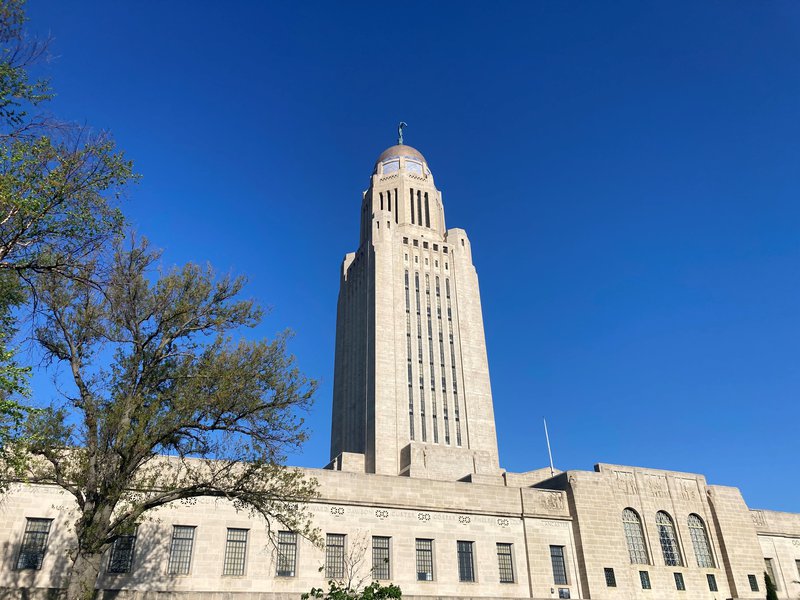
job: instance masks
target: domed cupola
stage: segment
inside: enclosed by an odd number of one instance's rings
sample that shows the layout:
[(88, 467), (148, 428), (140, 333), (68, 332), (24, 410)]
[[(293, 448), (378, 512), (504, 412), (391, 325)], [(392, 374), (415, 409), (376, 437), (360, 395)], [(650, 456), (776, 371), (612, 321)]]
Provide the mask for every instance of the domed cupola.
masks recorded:
[(381, 175), (388, 175), (404, 168), (407, 173), (416, 174), (422, 176), (430, 173), (426, 160), (422, 154), (416, 149), (410, 146), (403, 144), (397, 144), (383, 151), (380, 155), (375, 165), (374, 174)]

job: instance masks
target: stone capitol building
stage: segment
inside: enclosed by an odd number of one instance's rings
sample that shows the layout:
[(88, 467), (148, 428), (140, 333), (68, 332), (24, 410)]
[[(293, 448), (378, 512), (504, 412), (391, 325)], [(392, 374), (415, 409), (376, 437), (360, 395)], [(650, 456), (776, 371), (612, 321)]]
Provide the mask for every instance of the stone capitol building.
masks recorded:
[[(464, 229), (446, 229), (443, 199), (424, 156), (402, 141), (379, 155), (361, 204), (359, 246), (343, 259), (338, 303), (330, 464), (307, 472), (318, 480), (320, 497), (308, 507), (326, 542), (323, 550), (290, 531), (277, 531), (275, 544), (268, 543), (267, 525), (214, 498), (162, 508), (133, 535), (119, 538), (109, 551), (98, 585), (107, 599), (299, 600), (300, 594), (331, 579), (375, 580), (400, 585), (405, 598), (721, 600), (766, 598), (764, 571), (774, 580), (780, 598), (800, 599), (800, 515), (748, 508), (737, 488), (709, 484), (703, 475), (600, 463), (591, 471), (551, 471), (550, 467), (517, 474), (502, 469), (499, 459), (479, 288), (470, 241)], [(72, 516), (69, 496), (56, 487), (18, 485), (0, 503), (0, 598), (38, 598), (63, 585)]]

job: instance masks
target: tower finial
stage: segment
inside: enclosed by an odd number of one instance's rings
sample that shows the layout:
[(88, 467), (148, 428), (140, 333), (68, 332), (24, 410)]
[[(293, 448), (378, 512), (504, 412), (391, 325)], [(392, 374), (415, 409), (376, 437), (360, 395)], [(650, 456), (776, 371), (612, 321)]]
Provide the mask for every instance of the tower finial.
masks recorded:
[(398, 145), (403, 145), (403, 128), (408, 126), (406, 122), (401, 121), (398, 126)]

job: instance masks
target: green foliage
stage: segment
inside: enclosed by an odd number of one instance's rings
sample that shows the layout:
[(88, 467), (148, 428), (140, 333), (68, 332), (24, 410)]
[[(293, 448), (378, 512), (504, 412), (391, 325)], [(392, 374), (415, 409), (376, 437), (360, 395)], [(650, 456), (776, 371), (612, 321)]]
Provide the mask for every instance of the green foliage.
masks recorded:
[(766, 600), (778, 600), (777, 589), (775, 584), (772, 580), (767, 571), (764, 572), (765, 588), (767, 593)]
[(0, 464), (18, 463), (22, 455), (16, 452), (24, 445), (19, 426), (28, 409), (22, 403), (28, 392), (28, 368), (17, 363), (12, 342), (18, 328), (17, 317), (25, 305), (36, 300), (36, 276), (45, 272), (71, 276), (80, 262), (88, 260), (97, 249), (122, 231), (123, 220), (120, 211), (109, 204), (109, 198), (116, 198), (125, 184), (134, 177), (131, 163), (116, 149), (110, 136), (41, 116), (38, 107), (53, 96), (47, 80), (30, 78), (29, 69), (47, 55), (48, 42), (28, 39), (24, 31), (25, 16), (23, 0), (0, 0)]
[(373, 582), (362, 590), (354, 589), (331, 580), (327, 592), (322, 588), (312, 588), (310, 592), (301, 595), (301, 600), (319, 599), (330, 600), (373, 600), (398, 599), (402, 598), (402, 593), (400, 588), (393, 584), (387, 586), (383, 586), (377, 581)]
[(245, 280), (228, 276), (219, 277), (209, 268), (191, 264), (159, 273), (154, 268), (160, 256), (144, 242), (125, 248), (118, 244), (113, 256), (76, 266), (68, 278), (52, 272), (38, 276), (39, 318), (35, 336), (47, 360), (64, 366), (72, 385), (63, 387), (64, 401), (30, 417), (28, 449), (37, 459), (31, 462), (30, 480), (58, 484), (74, 496), (80, 515), (75, 529), (84, 564), (91, 564), (120, 533), (131, 530), (149, 510), (174, 502), (210, 496), (229, 500), (236, 507), (316, 540), (317, 534), (303, 505), (315, 495), (315, 482), (296, 469), (283, 467), (287, 451), (297, 448), (307, 437), (299, 413), (310, 405), (316, 385), (301, 374), (287, 351), (288, 333), (269, 341), (234, 340), (233, 335), (260, 322), (262, 312), (253, 301), (239, 298)]

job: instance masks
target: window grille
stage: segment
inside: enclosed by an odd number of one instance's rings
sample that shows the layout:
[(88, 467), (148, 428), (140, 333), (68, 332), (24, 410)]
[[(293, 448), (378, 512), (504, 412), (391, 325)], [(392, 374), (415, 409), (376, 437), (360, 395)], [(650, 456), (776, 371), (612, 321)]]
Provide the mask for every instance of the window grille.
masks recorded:
[(344, 560), (345, 552), (345, 534), (327, 534), (326, 539), (326, 577), (330, 579), (343, 579), (345, 568)]
[(189, 573), (195, 532), (195, 526), (184, 526), (174, 525), (168, 568), (168, 573), (172, 575), (184, 575)]
[(246, 559), (246, 552), (248, 533), (247, 529), (228, 528), (224, 561), (223, 575), (234, 576), (244, 576)]
[(550, 551), (554, 582), (556, 585), (568, 585), (564, 555), (564, 546), (554, 546), (550, 545)]
[(649, 571), (641, 571), (639, 572), (642, 589), (651, 589), (651, 584), (649, 575)]
[(686, 589), (683, 574), (677, 572), (673, 574), (677, 590), (681, 591), (685, 591)]
[(508, 543), (497, 543), (497, 552), (499, 571), (499, 577), (500, 583), (514, 583), (514, 576), (512, 554), (512, 544)]
[(617, 586), (616, 582), (615, 573), (613, 568), (604, 568), (604, 574), (607, 587), (615, 587)]
[(457, 541), (457, 552), (459, 572), (459, 580), (462, 582), (474, 582), (475, 578), (473, 556), (473, 542), (469, 541)]
[(649, 564), (649, 558), (644, 538), (641, 522), (638, 514), (632, 508), (626, 508), (623, 512), (622, 518), (629, 554), (630, 560), (632, 564)]
[(17, 569), (32, 569), (37, 570), (41, 569), (51, 525), (53, 519), (33, 518), (28, 518), (17, 562)]
[(715, 566), (706, 529), (702, 520), (697, 514), (690, 514), (688, 518), (688, 526), (698, 566), (705, 568), (712, 568)]
[(127, 573), (131, 571), (134, 552), (135, 548), (136, 534), (129, 535), (123, 535), (116, 538), (111, 547), (107, 570), (108, 573)]
[(296, 533), (288, 531), (278, 531), (278, 538), (277, 567), (276, 575), (286, 577), (294, 577), (296, 568), (297, 546), (297, 538)]
[(718, 588), (714, 574), (706, 574), (709, 590), (709, 591), (713, 592), (717, 592)]
[(433, 554), (432, 547), (433, 541), (429, 539), (416, 539), (416, 559), (417, 581), (432, 581), (434, 576), (433, 569)]
[(668, 566), (682, 566), (682, 561), (674, 526), (671, 518), (665, 511), (659, 511), (656, 515), (656, 522), (659, 534), (659, 538), (665, 563)]
[(389, 546), (390, 542), (390, 537), (373, 536), (372, 541), (372, 578), (379, 580), (387, 580), (391, 578), (390, 559), (390, 550)]

